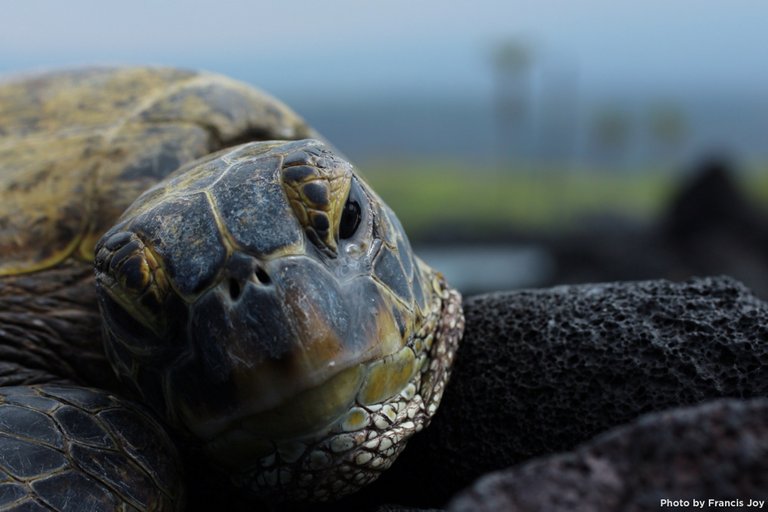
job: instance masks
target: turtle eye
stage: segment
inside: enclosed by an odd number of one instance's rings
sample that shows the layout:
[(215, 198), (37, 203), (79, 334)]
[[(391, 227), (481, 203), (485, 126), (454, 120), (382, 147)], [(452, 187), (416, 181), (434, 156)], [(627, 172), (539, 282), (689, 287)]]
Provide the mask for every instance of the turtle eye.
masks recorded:
[(349, 239), (354, 235), (361, 221), (361, 211), (360, 204), (352, 198), (351, 195), (347, 199), (342, 212), (339, 228), (339, 239)]

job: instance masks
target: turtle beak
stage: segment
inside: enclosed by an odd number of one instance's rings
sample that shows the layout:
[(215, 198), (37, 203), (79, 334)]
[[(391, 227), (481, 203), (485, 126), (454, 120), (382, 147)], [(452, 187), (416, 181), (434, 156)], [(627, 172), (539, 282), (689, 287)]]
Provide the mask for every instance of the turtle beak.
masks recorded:
[[(342, 291), (331, 275), (312, 259), (301, 256), (292, 256), (266, 261), (238, 252), (231, 257), (219, 282), (191, 305), (187, 337), (197, 359), (173, 369), (170, 376), (173, 390), (183, 390), (182, 422), (202, 438), (230, 425), (234, 419), (274, 408), (302, 391), (319, 385), (351, 364), (344, 356), (350, 329), (349, 315)], [(342, 402), (353, 398), (356, 388), (349, 397), (339, 398)]]
[[(266, 261), (240, 254), (232, 257), (221, 280), (192, 305), (187, 336), (197, 357), (171, 369), (169, 385), (179, 405), (179, 420), (202, 439), (209, 439), (241, 423), (244, 418), (258, 416), (271, 426), (258, 427), (278, 436), (321, 428), (352, 405), (361, 388), (367, 362), (401, 350), (403, 341), (390, 307), (377, 292), (377, 288), (369, 278), (362, 277), (340, 283), (317, 260), (304, 256), (288, 256)], [(283, 416), (291, 418), (292, 429), (274, 427), (284, 424)]]

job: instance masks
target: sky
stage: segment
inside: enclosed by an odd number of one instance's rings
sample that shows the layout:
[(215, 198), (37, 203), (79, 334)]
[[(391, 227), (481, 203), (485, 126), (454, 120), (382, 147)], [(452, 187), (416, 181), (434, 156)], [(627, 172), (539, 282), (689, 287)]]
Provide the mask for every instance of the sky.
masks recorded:
[(763, 0), (653, 0), (635, 1), (603, 0), (482, 0), (446, 2), (442, 0), (389, 0), (385, 2), (290, 0), (269, 3), (237, 0), (174, 2), (137, 0), (130, 2), (28, 0), (4, 3), (0, 23), (0, 72), (5, 73), (73, 65), (151, 63), (210, 69), (258, 84), (281, 97), (363, 97), (393, 94), (460, 96), (486, 95), (492, 87), (491, 53), (497, 44), (511, 38), (529, 43), (540, 65), (576, 69), (585, 94), (601, 95), (623, 93), (670, 94), (721, 91), (731, 94), (759, 94), (768, 89), (768, 3)]

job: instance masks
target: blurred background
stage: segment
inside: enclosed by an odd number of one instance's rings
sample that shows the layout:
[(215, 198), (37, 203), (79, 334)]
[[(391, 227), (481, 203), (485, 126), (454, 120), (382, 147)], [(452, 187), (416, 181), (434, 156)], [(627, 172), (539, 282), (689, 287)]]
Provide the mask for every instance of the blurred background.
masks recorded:
[(134, 2), (118, 4), (87, 0), (51, 1), (30, 0), (4, 5), (0, 23), (0, 72), (7, 74), (87, 64), (156, 64), (208, 69), (257, 85), (287, 102), (348, 155), (401, 218), (420, 253), (466, 293), (576, 282), (731, 274), (768, 299), (768, 227), (765, 206), (768, 196), (768, 5), (763, 1), (647, 0), (643, 2), (482, 0), (449, 3), (433, 0), (366, 3), (348, 0), (261, 2), (222, 0), (218, 2)]

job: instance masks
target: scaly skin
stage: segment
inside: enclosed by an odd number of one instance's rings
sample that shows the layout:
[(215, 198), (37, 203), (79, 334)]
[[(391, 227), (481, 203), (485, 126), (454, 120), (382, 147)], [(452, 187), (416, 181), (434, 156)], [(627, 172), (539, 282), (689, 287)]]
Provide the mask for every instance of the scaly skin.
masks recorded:
[(183, 509), (183, 487), (176, 449), (164, 430), (147, 411), (135, 404), (102, 390), (73, 386), (44, 385), (0, 387), (0, 510), (21, 511), (45, 510), (70, 511), (174, 511)]
[[(47, 510), (74, 511), (149, 510), (166, 511), (181, 510), (183, 506), (183, 487), (176, 449), (161, 425), (141, 407), (106, 390), (118, 385), (103, 352), (100, 330), (101, 319), (95, 306), (95, 288), (91, 264), (73, 262), (41, 273), (0, 278), (0, 510), (21, 511)], [(83, 387), (84, 381), (106, 389)]]
[(408, 345), (415, 354), (418, 370), (402, 391), (381, 403), (365, 405), (358, 403), (336, 422), (309, 443), (297, 441), (274, 445), (277, 449), (247, 470), (232, 473), (229, 477), (236, 486), (261, 497), (268, 496), (274, 501), (328, 501), (359, 490), (379, 477), (381, 473), (389, 468), (406, 446), (408, 439), (428, 426), (440, 403), (464, 327), (460, 293), (446, 287), (443, 280), (436, 276), (435, 284), (437, 309), (422, 326)]
[(33, 274), (0, 277), (0, 386), (9, 386), (42, 383), (75, 383), (115, 390), (117, 382), (104, 353), (101, 337), (101, 318), (96, 307), (96, 295), (92, 265), (84, 262), (71, 261), (66, 264)]

